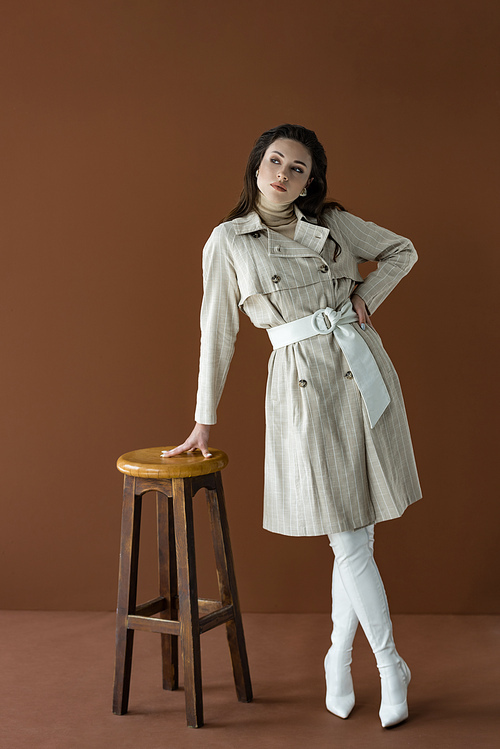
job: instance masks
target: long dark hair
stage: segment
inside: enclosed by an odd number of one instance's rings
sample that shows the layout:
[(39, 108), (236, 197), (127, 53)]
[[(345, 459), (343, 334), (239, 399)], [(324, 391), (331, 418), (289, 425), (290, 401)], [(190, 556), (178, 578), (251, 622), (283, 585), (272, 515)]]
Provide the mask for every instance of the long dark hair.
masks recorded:
[(346, 209), (337, 201), (326, 201), (327, 187), (326, 173), (327, 169), (327, 159), (325, 151), (314, 132), (300, 125), (284, 124), (264, 132), (257, 140), (249, 156), (245, 172), (243, 189), (237, 204), (223, 221), (229, 221), (235, 218), (245, 215), (256, 208), (258, 191), (255, 173), (261, 163), (266, 150), (275, 140), (282, 138), (297, 141), (306, 147), (312, 157), (312, 167), (310, 177), (314, 179), (307, 188), (307, 196), (296, 198), (297, 205), (304, 214), (316, 218), (321, 224), (321, 216), (326, 208)]

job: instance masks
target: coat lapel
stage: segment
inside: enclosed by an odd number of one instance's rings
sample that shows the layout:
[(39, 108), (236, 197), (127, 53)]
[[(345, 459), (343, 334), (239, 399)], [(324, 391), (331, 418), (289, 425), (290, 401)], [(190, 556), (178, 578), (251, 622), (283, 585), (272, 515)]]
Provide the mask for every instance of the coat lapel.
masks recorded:
[(279, 233), (269, 230), (268, 235), (268, 249), (269, 255), (274, 255), (278, 254), (282, 257), (308, 257), (321, 254), (327, 238), (329, 234), (329, 229), (308, 221), (298, 207), (294, 206), (297, 217), (297, 222), (294, 239), (290, 239)]

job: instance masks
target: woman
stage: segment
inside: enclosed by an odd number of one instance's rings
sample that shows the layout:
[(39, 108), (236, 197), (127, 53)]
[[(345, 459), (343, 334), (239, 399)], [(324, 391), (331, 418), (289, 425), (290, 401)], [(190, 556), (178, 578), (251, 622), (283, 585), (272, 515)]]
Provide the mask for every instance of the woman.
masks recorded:
[[(359, 621), (375, 655), (381, 678), (380, 720), (386, 728), (408, 717), (406, 695), (411, 673), (395, 647), (385, 591), (373, 557), (373, 524), (399, 516), (421, 495), (398, 377), (369, 318), (418, 258), (411, 241), (351, 215), (338, 203), (326, 201), (326, 155), (314, 132), (300, 126), (282, 125), (264, 133), (256, 142), (248, 161), (240, 202), (210, 236), (203, 253), (204, 293), (201, 316), (202, 337), (195, 427), (187, 440), (164, 456), (198, 448), (208, 458), (208, 440), (233, 353), (240, 310), (246, 313), (257, 327), (266, 328), (273, 344), (266, 396), (266, 436), (264, 528), (291, 536), (328, 535), (335, 557), (332, 586), (332, 644), (325, 658), (326, 706), (334, 714), (346, 719), (355, 704), (350, 667), (353, 640)], [(373, 259), (379, 267), (362, 281), (357, 264)]]

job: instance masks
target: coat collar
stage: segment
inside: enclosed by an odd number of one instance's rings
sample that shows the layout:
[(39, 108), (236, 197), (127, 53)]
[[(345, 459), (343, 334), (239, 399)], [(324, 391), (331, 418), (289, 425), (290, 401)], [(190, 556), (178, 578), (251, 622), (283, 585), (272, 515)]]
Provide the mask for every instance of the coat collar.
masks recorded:
[(317, 219), (307, 218), (294, 203), (294, 210), (298, 220), (294, 240), (290, 239), (266, 226), (256, 211), (252, 211), (245, 216), (235, 219), (231, 222), (237, 235), (259, 232), (267, 232), (268, 238), (268, 251), (270, 255), (274, 255), (294, 257), (302, 257), (316, 253), (321, 253), (329, 233), (329, 228), (318, 226)]
[[(266, 231), (268, 228), (262, 221), (257, 211), (253, 210), (244, 216), (231, 220), (236, 234), (240, 235), (254, 232), (260, 230)], [(294, 209), (298, 222), (302, 221), (317, 224), (317, 219), (313, 218), (306, 219), (305, 216), (295, 203), (294, 205)]]

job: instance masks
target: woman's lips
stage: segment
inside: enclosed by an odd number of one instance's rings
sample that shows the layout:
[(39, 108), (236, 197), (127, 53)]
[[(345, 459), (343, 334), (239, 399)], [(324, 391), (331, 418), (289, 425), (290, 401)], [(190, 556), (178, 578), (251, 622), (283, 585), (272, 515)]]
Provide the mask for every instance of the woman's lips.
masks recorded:
[(272, 183), (271, 187), (272, 186), (275, 189), (282, 192), (286, 191), (286, 188), (285, 188), (281, 185), (278, 183)]

